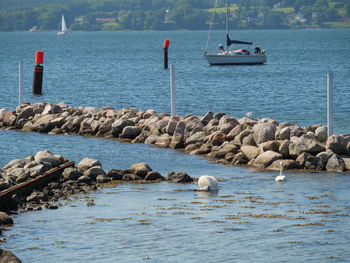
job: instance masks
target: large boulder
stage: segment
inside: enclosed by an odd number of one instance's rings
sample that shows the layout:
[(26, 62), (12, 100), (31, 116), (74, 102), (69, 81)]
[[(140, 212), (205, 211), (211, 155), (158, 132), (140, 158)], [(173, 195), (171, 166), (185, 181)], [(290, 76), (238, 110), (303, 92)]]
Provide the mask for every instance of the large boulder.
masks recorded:
[(136, 138), (141, 132), (142, 131), (139, 127), (135, 126), (126, 126), (122, 131), (120, 137), (126, 139), (131, 139), (131, 140)]
[(315, 135), (317, 140), (321, 142), (326, 142), (328, 137), (328, 135), (327, 128), (323, 126), (319, 127), (315, 130)]
[(252, 130), (253, 130), (254, 135), (254, 139), (257, 145), (264, 142), (272, 140), (276, 140), (275, 139), (276, 126), (272, 123), (270, 122), (266, 122), (264, 123), (259, 123), (254, 126)]
[(258, 147), (249, 145), (245, 145), (241, 147), (240, 150), (248, 159), (249, 160), (251, 160), (257, 157), (260, 153), (260, 149)]
[(214, 116), (212, 112), (210, 111), (209, 111), (202, 117), (201, 121), (204, 126), (206, 126), (214, 117), (212, 116)]
[(262, 168), (266, 168), (267, 167), (273, 162), (276, 160), (282, 159), (284, 157), (279, 153), (278, 153), (271, 151), (266, 151), (257, 156), (255, 160), (253, 160), (252, 165), (256, 167)]
[(347, 141), (344, 137), (337, 135), (333, 135), (329, 137), (326, 142), (326, 149), (331, 151), (339, 155), (343, 154), (345, 149), (347, 145)]
[(122, 132), (125, 127), (129, 126), (133, 126), (135, 124), (130, 120), (124, 119), (120, 119), (116, 121), (112, 124), (112, 135), (117, 138)]
[(311, 137), (305, 134), (303, 134), (303, 135), (299, 137), (295, 137), (295, 136), (291, 138), (291, 142), (289, 146), (289, 153), (291, 157), (295, 158), (301, 154), (302, 152), (306, 152), (315, 155), (325, 150), (324, 146), (323, 146), (314, 139)]
[(194, 134), (187, 139), (186, 138), (185, 145), (194, 144), (199, 142), (201, 143), (205, 143), (206, 139), (206, 135), (205, 132), (201, 131), (199, 132), (198, 132)]
[(176, 183), (189, 183), (193, 181), (193, 179), (185, 172), (169, 172), (166, 178), (167, 181), (170, 181)]
[(335, 154), (333, 154), (329, 159), (327, 163), (326, 168), (327, 172), (344, 172), (346, 167), (344, 162), (339, 155)]
[(145, 178), (146, 181), (155, 180), (165, 180), (165, 179), (159, 172), (155, 171), (151, 171), (149, 172), (148, 172)]
[(170, 145), (172, 140), (172, 136), (171, 136), (168, 134), (164, 134), (160, 136), (156, 139), (156, 140), (154, 144), (159, 147), (164, 148), (168, 148)]
[(22, 261), (18, 258), (11, 252), (7, 250), (4, 250), (0, 248), (0, 263), (21, 263)]
[(130, 169), (133, 173), (134, 174), (144, 179), (148, 173), (148, 172), (152, 171), (152, 170), (148, 164), (144, 163), (136, 163), (130, 167)]
[(51, 166), (55, 167), (61, 164), (61, 160), (58, 156), (54, 155), (53, 154), (50, 150), (43, 150), (45, 151), (41, 151), (37, 152), (34, 158), (34, 160), (38, 163), (47, 163), (51, 164)]
[(6, 212), (1, 212), (0, 210), (0, 226), (7, 225), (13, 225), (14, 223), (12, 219), (12, 218), (9, 217), (8, 214), (4, 213)]
[(83, 158), (85, 159), (81, 160), (77, 166), (78, 171), (82, 173), (84, 173), (84, 172), (92, 167), (99, 166), (97, 167), (102, 167), (101, 163), (98, 160), (89, 158)]

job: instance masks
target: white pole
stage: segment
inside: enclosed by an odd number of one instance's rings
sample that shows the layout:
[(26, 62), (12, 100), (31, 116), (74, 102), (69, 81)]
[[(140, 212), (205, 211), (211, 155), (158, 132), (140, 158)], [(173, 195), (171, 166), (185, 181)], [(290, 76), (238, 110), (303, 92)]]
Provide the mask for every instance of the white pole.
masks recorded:
[(333, 74), (327, 74), (327, 120), (328, 132), (328, 136), (329, 138), (332, 134), (333, 136)]
[(171, 89), (171, 114), (172, 116), (176, 115), (176, 105), (175, 88), (175, 67), (172, 63), (170, 66), (170, 71)]
[(23, 104), (23, 61), (19, 61), (19, 106)]

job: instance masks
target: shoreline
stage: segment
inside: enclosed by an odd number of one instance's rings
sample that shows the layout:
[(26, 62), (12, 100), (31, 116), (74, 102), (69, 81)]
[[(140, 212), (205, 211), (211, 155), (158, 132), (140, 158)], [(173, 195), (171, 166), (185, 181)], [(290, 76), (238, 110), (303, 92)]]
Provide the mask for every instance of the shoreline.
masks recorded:
[(239, 119), (220, 112), (216, 113), (208, 112), (203, 116), (188, 115), (183, 117), (178, 115), (172, 116), (166, 113), (157, 113), (151, 109), (145, 111), (132, 108), (115, 109), (109, 106), (98, 109), (91, 107), (70, 107), (63, 102), (58, 104), (42, 103), (25, 103), (13, 110), (0, 109), (0, 129), (43, 133), (59, 135), (67, 134), (120, 140), (124, 142), (149, 144), (161, 148), (168, 148), (182, 151), (188, 154), (200, 155), (208, 159), (206, 160), (225, 165), (244, 166), (261, 170), (279, 170), (282, 161), (284, 170), (313, 171), (342, 172), (350, 171), (350, 135), (333, 135), (327, 138), (327, 128), (320, 125), (302, 127), (293, 123), (287, 122), (280, 123), (269, 118), (255, 119), (244, 117)]

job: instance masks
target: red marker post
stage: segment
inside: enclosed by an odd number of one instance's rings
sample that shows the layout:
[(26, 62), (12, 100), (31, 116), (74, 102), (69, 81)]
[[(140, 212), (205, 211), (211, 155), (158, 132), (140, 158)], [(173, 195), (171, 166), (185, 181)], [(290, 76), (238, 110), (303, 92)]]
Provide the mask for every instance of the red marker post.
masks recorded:
[(33, 84), (32, 93), (36, 95), (41, 95), (42, 93), (43, 72), (43, 66), (39, 64), (43, 64), (43, 58), (44, 54), (42, 50), (38, 50), (37, 52), (36, 50), (36, 57), (35, 61), (36, 65), (34, 67)]
[(167, 69), (168, 67), (168, 47), (169, 49), (170, 40), (166, 39), (164, 42), (163, 50), (164, 54), (164, 69)]

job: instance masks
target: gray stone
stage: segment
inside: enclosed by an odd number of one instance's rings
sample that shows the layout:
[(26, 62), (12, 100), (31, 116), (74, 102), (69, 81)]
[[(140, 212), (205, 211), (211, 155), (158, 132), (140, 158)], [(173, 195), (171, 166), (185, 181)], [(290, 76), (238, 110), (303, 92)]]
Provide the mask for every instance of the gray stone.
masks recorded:
[(251, 160), (257, 157), (260, 153), (260, 149), (258, 147), (249, 145), (245, 145), (241, 147), (240, 150), (247, 158), (249, 160)]
[(141, 129), (139, 127), (135, 126), (126, 126), (122, 131), (120, 137), (126, 139), (134, 139), (141, 133)]
[(198, 142), (205, 143), (206, 139), (206, 137), (205, 132), (198, 132), (188, 138), (187, 140), (186, 138), (185, 145), (186, 145), (198, 143)]
[(83, 173), (85, 175), (83, 176), (88, 176), (90, 179), (95, 180), (98, 175), (106, 175), (105, 171), (99, 166), (94, 166), (96, 167), (92, 167), (87, 170)]
[(156, 140), (154, 144), (159, 147), (163, 148), (167, 148), (169, 147), (172, 140), (172, 136), (171, 136), (168, 134), (164, 134), (160, 136), (156, 139)]
[(263, 123), (259, 123), (254, 126), (253, 129), (254, 136), (255, 142), (258, 145), (263, 142), (264, 142), (276, 139), (275, 138), (275, 136), (276, 128), (274, 124), (270, 122), (267, 122)]
[(206, 115), (202, 117), (201, 121), (204, 126), (206, 126), (209, 122), (209, 121), (213, 119), (214, 117), (213, 113), (210, 111), (209, 111), (205, 114)]
[(281, 159), (284, 157), (279, 153), (278, 153), (271, 151), (267, 151), (262, 153), (258, 156), (257, 156), (255, 160), (253, 160), (252, 165), (256, 167), (266, 168), (267, 167), (273, 162), (276, 160)]
[(123, 119), (120, 119), (116, 121), (112, 124), (112, 135), (117, 138), (122, 132), (125, 127), (129, 126), (133, 126), (135, 124), (132, 121)]
[(322, 145), (312, 138), (309, 136), (304, 134), (300, 137), (293, 137), (291, 138), (291, 142), (289, 146), (289, 154), (294, 158), (295, 158), (301, 154), (302, 152), (306, 152), (315, 155), (325, 150), (325, 149)]
[(347, 144), (347, 140), (346, 140), (341, 136), (337, 135), (333, 135), (329, 137), (326, 142), (326, 149), (331, 151), (339, 155), (343, 154), (345, 147), (346, 149)]
[(13, 225), (14, 222), (13, 222), (12, 218), (8, 216), (9, 215), (4, 212), (1, 212), (0, 210), (0, 226), (7, 225)]
[(144, 179), (148, 173), (148, 172), (152, 171), (152, 170), (148, 164), (144, 163), (136, 163), (130, 167), (130, 170), (136, 175)]
[(148, 172), (145, 178), (146, 181), (153, 180), (165, 180), (165, 179), (159, 172), (155, 171), (151, 171), (149, 172)]
[(340, 158), (340, 156), (336, 154), (333, 154), (329, 159), (327, 163), (326, 168), (327, 172), (344, 172), (346, 167), (345, 166), (344, 160)]
[(77, 166), (77, 168), (81, 173), (85, 173), (84, 172), (92, 167), (99, 166), (97, 167), (102, 167), (100, 162), (98, 160), (89, 158), (83, 158), (85, 159), (81, 160)]
[(167, 181), (170, 181), (176, 183), (189, 183), (193, 181), (193, 179), (185, 172), (169, 172), (166, 178)]
[(37, 152), (34, 158), (34, 160), (38, 163), (47, 163), (51, 164), (51, 166), (55, 167), (61, 164), (61, 162), (59, 158), (58, 159), (55, 155), (54, 156), (50, 150), (43, 150), (45, 151), (41, 151)]

